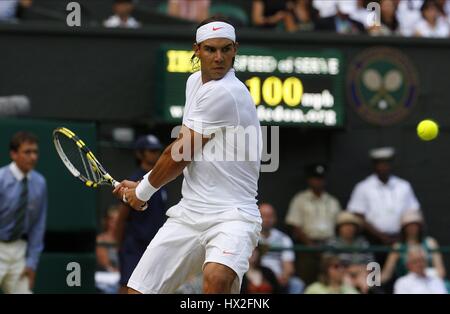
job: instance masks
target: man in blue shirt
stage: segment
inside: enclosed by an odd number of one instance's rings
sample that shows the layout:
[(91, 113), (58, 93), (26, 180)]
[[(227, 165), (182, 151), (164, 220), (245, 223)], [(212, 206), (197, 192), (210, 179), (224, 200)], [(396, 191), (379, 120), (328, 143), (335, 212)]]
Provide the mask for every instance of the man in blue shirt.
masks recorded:
[(47, 207), (47, 188), (45, 178), (34, 169), (38, 160), (38, 138), (31, 133), (20, 131), (13, 136), (10, 143), (10, 156), (12, 160), (10, 164), (0, 168), (0, 288), (5, 293), (31, 293), (34, 284), (35, 274), (41, 252), (44, 246), (43, 240), (44, 236)]
[[(121, 287), (120, 292), (127, 293), (127, 283), (132, 273), (148, 245), (163, 224), (166, 220), (166, 211), (167, 191), (163, 188), (153, 195), (149, 201), (147, 210), (143, 211), (135, 211), (125, 204), (120, 204), (117, 232), (117, 239), (119, 243), (119, 266), (121, 275), (120, 282)], [(162, 146), (159, 140), (153, 135), (140, 136), (135, 144), (135, 153), (139, 168), (128, 180), (137, 181), (142, 180), (143, 176), (153, 168), (161, 153)]]

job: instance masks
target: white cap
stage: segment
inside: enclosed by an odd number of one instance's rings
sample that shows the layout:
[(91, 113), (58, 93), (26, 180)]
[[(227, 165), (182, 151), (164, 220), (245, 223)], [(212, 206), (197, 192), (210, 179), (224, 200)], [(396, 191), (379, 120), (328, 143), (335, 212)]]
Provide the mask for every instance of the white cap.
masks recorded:
[(381, 147), (379, 148), (378, 148), (370, 150), (369, 154), (370, 158), (371, 158), (375, 160), (382, 159), (391, 159), (394, 157), (395, 153), (395, 149), (392, 147)]

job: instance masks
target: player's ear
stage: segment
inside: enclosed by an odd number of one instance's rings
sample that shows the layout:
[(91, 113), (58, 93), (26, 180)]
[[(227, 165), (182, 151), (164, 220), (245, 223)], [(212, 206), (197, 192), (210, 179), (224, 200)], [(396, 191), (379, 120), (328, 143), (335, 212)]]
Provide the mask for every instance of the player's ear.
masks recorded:
[(235, 42), (234, 45), (235, 52), (237, 52), (237, 51), (239, 47), (239, 42)]

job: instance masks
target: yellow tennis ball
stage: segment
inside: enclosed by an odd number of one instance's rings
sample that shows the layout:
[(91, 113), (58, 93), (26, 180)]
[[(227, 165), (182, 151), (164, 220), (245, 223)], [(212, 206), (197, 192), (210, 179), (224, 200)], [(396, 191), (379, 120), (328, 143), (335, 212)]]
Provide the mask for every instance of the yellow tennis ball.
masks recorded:
[(421, 139), (425, 141), (430, 141), (434, 139), (438, 136), (439, 131), (439, 127), (436, 122), (428, 119), (420, 122), (417, 127), (417, 133), (420, 138)]

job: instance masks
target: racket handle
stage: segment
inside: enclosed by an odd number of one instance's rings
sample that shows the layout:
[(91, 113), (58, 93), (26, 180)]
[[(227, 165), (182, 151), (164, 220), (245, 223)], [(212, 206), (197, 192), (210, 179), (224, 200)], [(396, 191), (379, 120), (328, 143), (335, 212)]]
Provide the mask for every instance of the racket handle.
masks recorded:
[(113, 187), (116, 188), (120, 183), (114, 180), (112, 183)]

